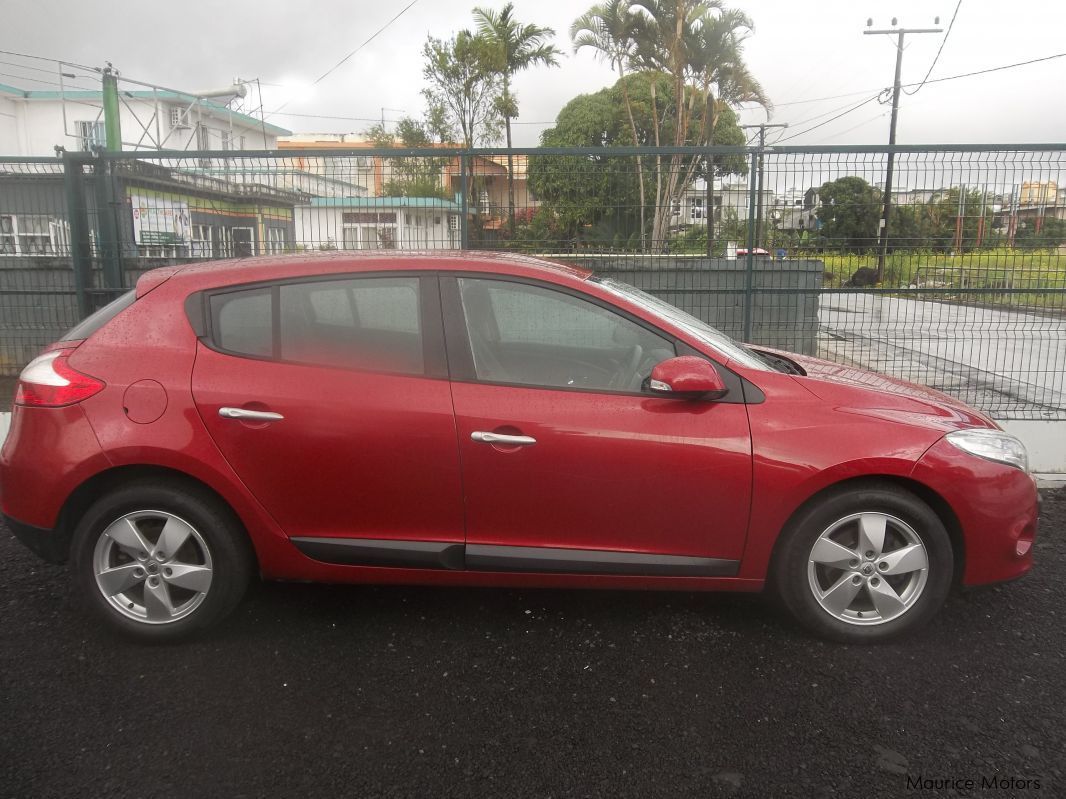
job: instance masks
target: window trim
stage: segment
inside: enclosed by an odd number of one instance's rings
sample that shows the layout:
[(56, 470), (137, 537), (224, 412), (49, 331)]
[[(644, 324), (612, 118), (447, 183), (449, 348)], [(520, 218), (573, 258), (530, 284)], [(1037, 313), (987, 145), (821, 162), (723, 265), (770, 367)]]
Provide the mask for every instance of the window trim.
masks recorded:
[[(571, 287), (531, 278), (482, 272), (450, 271), (441, 275), (441, 295), (444, 306), (444, 324), (451, 378), (455, 382), (469, 383), (535, 390), (545, 390), (648, 398), (654, 396), (648, 392), (582, 387), (555, 386), (532, 383), (515, 383), (487, 380), (477, 377), (458, 282), (460, 278), (478, 279), (521, 284), (551, 291), (556, 291), (590, 303), (619, 316), (666, 340), (673, 346), (676, 357), (682, 347), (692, 349), (674, 335), (616, 305)], [(722, 367), (714, 361), (716, 368)]]
[(517, 283), (560, 292), (589, 302), (615, 313), (672, 343), (675, 350), (675, 356), (688, 355), (702, 358), (712, 364), (719, 373), (728, 389), (727, 395), (713, 401), (714, 404), (760, 404), (765, 398), (760, 389), (718, 360), (693, 346), (681, 338), (610, 302), (575, 288), (539, 279), (485, 272), (451, 270), (439, 273), (440, 293), (443, 310), (443, 324), (448, 364), (453, 382), (528, 390), (632, 397), (644, 400), (655, 399), (673, 402), (685, 401), (641, 391), (637, 392), (583, 387), (552, 386), (527, 383), (514, 383), (483, 380), (476, 377), (458, 282), (459, 278), (483, 279)]
[[(425, 379), (448, 379), (448, 367), (438, 273), (432, 271), (420, 270), (386, 270), (380, 271), (329, 273), (310, 276), (294, 276), (203, 290), (189, 295), (185, 303), (185, 312), (198, 339), (205, 347), (221, 354), (242, 359), (314, 368)], [(423, 352), (423, 373), (384, 371), (280, 358), (280, 290), (282, 286), (301, 285), (354, 279), (417, 278), (419, 282), (419, 320)], [(211, 299), (216, 296), (268, 288), (271, 293), (273, 331), (272, 356), (261, 356), (229, 350), (218, 345), (216, 338), (216, 320), (211, 309)]]

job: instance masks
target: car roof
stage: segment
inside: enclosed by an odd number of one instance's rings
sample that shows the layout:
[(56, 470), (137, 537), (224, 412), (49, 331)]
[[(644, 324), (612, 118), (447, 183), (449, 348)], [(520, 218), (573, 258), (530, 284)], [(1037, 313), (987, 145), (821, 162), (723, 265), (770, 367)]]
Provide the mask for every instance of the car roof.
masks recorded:
[(392, 251), (344, 251), (263, 256), (198, 263), (157, 269), (146, 273), (138, 282), (137, 291), (139, 296), (160, 283), (172, 278), (188, 285), (190, 291), (214, 287), (282, 279), (359, 272), (403, 271), (469, 271), (547, 279), (551, 282), (582, 281), (591, 276), (591, 271), (565, 263), (510, 253), (478, 251)]

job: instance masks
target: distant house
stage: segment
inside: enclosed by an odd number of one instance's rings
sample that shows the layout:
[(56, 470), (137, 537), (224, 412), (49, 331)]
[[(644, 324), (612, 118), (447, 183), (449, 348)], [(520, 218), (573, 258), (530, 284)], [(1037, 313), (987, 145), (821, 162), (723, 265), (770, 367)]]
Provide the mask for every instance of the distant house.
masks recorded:
[[(119, 257), (145, 259), (136, 268), (201, 258), (226, 257), (282, 252), (294, 248), (294, 205), (307, 196), (261, 184), (237, 183), (137, 160), (116, 162), (113, 175), (114, 207), (120, 210), (113, 216), (96, 212), (96, 193), (85, 183), (92, 254), (100, 255), (104, 242), (114, 242)], [(44, 265), (59, 257), (68, 265), (71, 250), (70, 227), (61, 164), (0, 164), (0, 267)], [(114, 227), (100, 227), (114, 219)]]
[[(726, 180), (716, 181), (713, 190), (713, 200), (714, 218), (716, 230), (726, 221), (744, 221), (748, 219), (750, 208), (750, 190), (746, 182)], [(671, 227), (676, 229), (688, 226), (707, 226), (707, 182), (700, 178), (693, 181), (685, 190), (679, 199), (674, 201), (671, 217)], [(772, 191), (764, 188), (762, 198), (764, 213), (774, 204), (774, 195)]]
[[(355, 187), (344, 194), (351, 197), (367, 197), (387, 199), (400, 173), (395, 164), (404, 156), (360, 155), (358, 151), (374, 149), (375, 144), (358, 135), (307, 133), (281, 137), (278, 142), (279, 149), (292, 155), (285, 160), (293, 169), (326, 177)], [(506, 224), (510, 206), (507, 155), (473, 156), (469, 161), (467, 213), (480, 219), (480, 229), (491, 235)], [(439, 167), (432, 174), (434, 183), (440, 186), (437, 194), (449, 197), (458, 207), (462, 202), (463, 178), (458, 157), (442, 157)], [(528, 158), (522, 154), (510, 158), (514, 174), (514, 203), (516, 211), (535, 208), (538, 203), (528, 189)], [(453, 144), (433, 145), (441, 149), (459, 147)], [(337, 151), (337, 155), (330, 155), (328, 151)]]
[[(234, 110), (218, 102), (177, 92), (160, 90), (129, 90), (122, 88), (119, 114), (125, 150), (221, 150), (274, 149), (278, 136), (290, 134), (287, 130)], [(25, 157), (54, 156), (56, 146), (71, 150), (88, 151), (105, 144), (102, 91), (75, 90), (55, 91), (27, 90), (0, 83), (0, 155)]]
[(454, 202), (438, 198), (418, 197), (315, 197), (295, 207), (295, 224), (298, 244), (301, 249), (404, 249), (408, 250), (455, 249), (460, 246), (459, 219), (461, 208)]

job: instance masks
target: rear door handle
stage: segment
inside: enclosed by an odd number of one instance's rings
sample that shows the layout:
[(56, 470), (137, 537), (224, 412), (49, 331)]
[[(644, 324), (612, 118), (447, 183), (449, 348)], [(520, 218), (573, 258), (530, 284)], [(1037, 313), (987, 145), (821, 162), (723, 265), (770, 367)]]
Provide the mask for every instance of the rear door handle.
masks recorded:
[(499, 434), (490, 432), (478, 431), (471, 432), (471, 438), (474, 442), (490, 444), (501, 444), (507, 446), (530, 446), (537, 443), (535, 438), (528, 436)]
[(218, 415), (223, 418), (257, 421), (279, 421), (284, 419), (282, 414), (273, 412), (249, 410), (240, 408), (228, 407), (219, 407)]

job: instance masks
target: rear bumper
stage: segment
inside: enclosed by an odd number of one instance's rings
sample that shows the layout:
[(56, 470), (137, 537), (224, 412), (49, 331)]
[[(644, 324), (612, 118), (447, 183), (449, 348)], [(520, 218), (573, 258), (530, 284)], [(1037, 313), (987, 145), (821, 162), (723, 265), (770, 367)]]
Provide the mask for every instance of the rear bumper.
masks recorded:
[(17, 520), (3, 513), (3, 519), (6, 525), (20, 542), (43, 559), (52, 563), (61, 563), (67, 560), (69, 550), (70, 540), (69, 536), (53, 530), (34, 526)]

